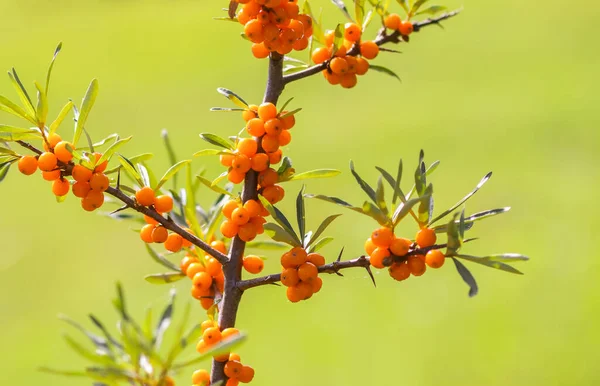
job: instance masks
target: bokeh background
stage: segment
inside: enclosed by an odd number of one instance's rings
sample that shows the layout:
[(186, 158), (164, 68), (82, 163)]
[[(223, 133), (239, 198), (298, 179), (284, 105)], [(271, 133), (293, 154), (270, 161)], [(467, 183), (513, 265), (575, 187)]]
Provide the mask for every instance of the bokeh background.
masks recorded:
[[(295, 97), (292, 107), (303, 107), (288, 150), (298, 171), (321, 167), (338, 168), (346, 173), (334, 179), (308, 181), (307, 191), (339, 196), (356, 203), (365, 199), (347, 171), (350, 158), (365, 178), (374, 182), (377, 165), (394, 170), (401, 156), (410, 171), (414, 169), (419, 149), (425, 149), (428, 162), (439, 159), (443, 162), (434, 176), (438, 208), (447, 208), (473, 187), (489, 169), (495, 176), (467, 205), (468, 212), (510, 205), (511, 213), (479, 224), (471, 232), (481, 240), (464, 248), (471, 254), (522, 252), (533, 259), (519, 267), (527, 274), (521, 277), (469, 264), (480, 285), (480, 294), (472, 300), (452, 264), (419, 278), (397, 284), (383, 272), (376, 274), (378, 285), (375, 289), (363, 270), (347, 271), (345, 278), (325, 276), (323, 291), (306, 303), (289, 304), (281, 287), (260, 288), (246, 293), (237, 324), (251, 336), (240, 352), (245, 361), (257, 368), (256, 385), (577, 385), (597, 385), (600, 381), (597, 365), (600, 313), (597, 246), (600, 145), (598, 103), (600, 52), (598, 48), (600, 5), (594, 2), (491, 0), (487, 2), (447, 0), (449, 8), (465, 6), (465, 13), (439, 27), (427, 28), (401, 48), (403, 55), (383, 54), (376, 61), (395, 70), (404, 82), (371, 72), (352, 91), (330, 86), (319, 75), (288, 87), (282, 98)], [(51, 88), (51, 116), (70, 98), (80, 101), (92, 77), (100, 80), (100, 96), (87, 126), (96, 140), (114, 132), (135, 137), (123, 152), (129, 155), (150, 151), (157, 155), (150, 163), (161, 174), (168, 166), (159, 131), (167, 127), (181, 159), (206, 146), (197, 135), (207, 130), (224, 136), (237, 132), (243, 123), (237, 114), (209, 113), (209, 107), (229, 105), (215, 90), (219, 86), (231, 88), (253, 103), (262, 99), (267, 62), (254, 60), (237, 24), (214, 21), (227, 1), (185, 0), (120, 1), (0, 0), (0, 67), (8, 71), (14, 65), (27, 85), (43, 78), (54, 47), (64, 41)], [(147, 304), (164, 305), (168, 288), (147, 284), (141, 277), (162, 270), (148, 256), (130, 224), (83, 212), (74, 198), (58, 205), (42, 178), (26, 178), (13, 170), (0, 188), (0, 384), (83, 385), (91, 382), (50, 376), (35, 371), (41, 365), (75, 370), (86, 363), (69, 350), (59, 334), (69, 329), (55, 315), (65, 313), (89, 326), (85, 316), (91, 312), (108, 322), (117, 318), (110, 304), (116, 279), (124, 283), (134, 313), (141, 317)], [(377, 225), (371, 220), (320, 202), (308, 202), (309, 223), (315, 226), (325, 213), (345, 213), (329, 231), (337, 240), (326, 251), (330, 260), (344, 244), (347, 258), (362, 253), (363, 241)], [(313, 0), (314, 8), (323, 7), (324, 22), (332, 28), (343, 17), (329, 1)], [(205, 163), (211, 176), (221, 173), (216, 159), (194, 159), (197, 168)], [(283, 209), (289, 212), (300, 183), (290, 183)], [(188, 281), (176, 284), (181, 293), (179, 307), (188, 301)], [(7, 77), (0, 80), (0, 94), (15, 96)], [(266, 271), (278, 271), (278, 257), (271, 252)], [(189, 373), (178, 374), (178, 384), (189, 384)], [(200, 199), (209, 203), (214, 195), (205, 189)], [(411, 237), (415, 228), (407, 224), (403, 229)], [(194, 319), (202, 320), (201, 309), (195, 308)], [(2, 123), (15, 122), (4, 113)]]

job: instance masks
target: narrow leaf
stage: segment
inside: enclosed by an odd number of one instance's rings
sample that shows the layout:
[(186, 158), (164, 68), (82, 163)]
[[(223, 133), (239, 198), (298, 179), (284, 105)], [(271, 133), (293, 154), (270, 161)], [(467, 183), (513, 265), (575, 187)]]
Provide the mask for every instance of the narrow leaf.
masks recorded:
[(299, 192), (296, 202), (297, 221), (300, 234), (300, 236), (303, 240), (306, 233), (305, 207), (304, 198), (303, 193), (304, 195), (304, 185)]
[(132, 137), (131, 136), (126, 138), (119, 140), (115, 142), (107, 149), (96, 163), (97, 164), (101, 164), (105, 161), (108, 161), (116, 152), (121, 146), (130, 141)]
[(87, 90), (82, 102), (82, 104), (77, 119), (73, 141), (72, 140), (73, 145), (76, 145), (80, 138), (84, 128), (86, 122), (90, 112), (95, 102), (98, 92), (98, 83), (97, 79), (93, 79)]
[(395, 72), (388, 68), (383, 66), (377, 65), (370, 65), (369, 68), (371, 70), (385, 74), (391, 76), (395, 78), (399, 81), (401, 82), (401, 79)]
[(334, 220), (340, 216), (342, 215), (340, 214), (334, 214), (336, 215), (331, 215), (326, 218), (319, 226), (315, 232), (311, 237), (306, 246), (308, 247), (320, 237), (327, 228)]
[(327, 178), (334, 177), (342, 173), (341, 171), (333, 169), (316, 169), (318, 170), (313, 170), (305, 172), (295, 174), (290, 177), (285, 181), (294, 181), (310, 179), (323, 178)]
[(241, 108), (245, 109), (249, 108), (248, 104), (238, 95), (232, 91), (225, 88), (217, 88), (218, 92), (226, 97), (235, 104)]
[(180, 268), (175, 264), (166, 259), (165, 257), (158, 253), (152, 248), (147, 244), (145, 244), (146, 249), (148, 253), (152, 258), (155, 261), (161, 265), (165, 267), (174, 271), (180, 271)]
[(331, 0), (333, 4), (337, 6), (342, 12), (347, 19), (352, 22), (354, 21), (349, 13), (347, 8), (342, 0)]
[(376, 194), (372, 187), (361, 178), (355, 170), (353, 161), (350, 161), (350, 169), (357, 182), (361, 188), (369, 197), (375, 204), (377, 203), (377, 199)]
[(226, 195), (232, 197), (236, 197), (232, 193), (216, 185), (212, 185), (214, 183), (205, 178), (199, 175), (195, 177), (204, 185), (215, 192)]
[(49, 87), (51, 76), (51, 75), (55, 61), (58, 55), (62, 48), (62, 42), (60, 42), (56, 48), (54, 52), (53, 57), (48, 69), (46, 79), (45, 92), (44, 92), (47, 97), (48, 94)]
[(264, 224), (265, 233), (274, 241), (284, 243), (294, 247), (301, 245), (289, 232), (283, 229), (280, 225), (272, 223)]
[(225, 139), (214, 134), (208, 133), (201, 133), (200, 136), (203, 140), (216, 146), (222, 147), (231, 150), (235, 150), (235, 146), (229, 141)]
[(418, 198), (411, 199), (402, 204), (397, 207), (392, 217), (393, 226), (396, 226), (405, 216), (409, 214), (409, 213), (415, 205), (419, 203), (429, 199), (429, 196), (416, 197)]
[(55, 133), (61, 124), (72, 109), (74, 105), (72, 101), (68, 101), (66, 105), (62, 108), (57, 117), (54, 121), (50, 124), (49, 131), (50, 134)]
[(524, 274), (520, 271), (505, 263), (498, 261), (494, 261), (487, 259), (479, 257), (467, 255), (458, 254), (453, 256), (458, 258), (489, 267), (511, 273), (521, 275)]
[(184, 167), (192, 161), (188, 160), (183, 160), (170, 167), (165, 173), (158, 183), (154, 189), (154, 191), (158, 191), (167, 181), (173, 177)]
[(478, 292), (478, 287), (476, 282), (473, 276), (469, 270), (459, 261), (456, 258), (452, 257), (454, 263), (458, 272), (463, 280), (469, 287), (469, 296), (471, 297), (475, 296)]
[(144, 184), (139, 173), (134, 166), (130, 160), (123, 156), (119, 154), (118, 155), (118, 159), (126, 173), (141, 186), (144, 186)]

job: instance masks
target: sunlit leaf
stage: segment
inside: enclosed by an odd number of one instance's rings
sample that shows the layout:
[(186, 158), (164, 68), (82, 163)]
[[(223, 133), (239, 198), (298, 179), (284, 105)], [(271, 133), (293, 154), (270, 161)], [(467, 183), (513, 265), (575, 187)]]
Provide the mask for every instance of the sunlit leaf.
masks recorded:
[(361, 188), (375, 204), (377, 203), (377, 199), (376, 194), (373, 188), (367, 183), (363, 180), (355, 170), (353, 161), (350, 161), (350, 169), (357, 182)]
[(314, 198), (336, 204), (343, 207), (354, 211), (359, 213), (364, 214), (363, 209), (359, 207), (354, 206), (351, 204), (343, 200), (336, 197), (322, 195), (306, 194), (305, 197), (310, 198)]
[(398, 206), (395, 211), (392, 217), (392, 222), (395, 227), (405, 216), (409, 214), (413, 207), (418, 204), (429, 199), (429, 196), (425, 195), (425, 196), (415, 198), (407, 201)]
[(31, 99), (22, 83), (17, 74), (15, 68), (12, 68), (12, 72), (8, 73), (10, 79), (25, 109), (31, 116), (36, 117), (36, 110), (33, 104)]
[[(297, 246), (301, 246), (302, 244), (299, 237), (296, 234), (290, 222), (282, 212), (272, 205), (264, 197), (260, 196), (259, 198), (264, 206), (269, 212), (272, 217), (279, 225), (285, 232), (289, 234), (295, 242)], [(285, 242), (284, 240), (280, 240), (272, 238), (276, 241), (281, 241)], [(267, 223), (264, 228), (266, 228)]]
[(300, 173), (294, 174), (284, 181), (294, 181), (310, 179), (323, 178), (327, 178), (334, 177), (342, 173), (341, 171), (333, 169), (316, 169), (318, 170), (313, 170)]
[(289, 243), (285, 243), (281, 242), (265, 240), (254, 240), (246, 243), (246, 248), (266, 250), (285, 250), (289, 249)]
[(160, 273), (148, 275), (143, 278), (147, 281), (152, 284), (169, 284), (180, 280), (186, 277), (183, 273), (179, 272), (168, 272), (166, 273)]
[(48, 101), (44, 91), (41, 85), (37, 82), (34, 83), (37, 91), (37, 98), (36, 117), (40, 125), (45, 125), (47, 117), (48, 111)]
[(363, 213), (371, 217), (377, 221), (380, 225), (385, 226), (391, 226), (391, 221), (379, 207), (371, 202), (365, 201), (362, 208)]
[(478, 287), (476, 282), (473, 276), (469, 270), (459, 261), (456, 258), (452, 257), (452, 259), (455, 264), (457, 270), (463, 280), (469, 287), (469, 296), (471, 297), (475, 296), (478, 292)]
[(57, 46), (54, 52), (52, 60), (50, 64), (47, 72), (45, 89), (44, 93), (47, 97), (48, 93), (49, 87), (51, 76), (51, 75), (55, 61), (58, 55), (62, 48), (62, 42), (60, 42)]
[(215, 192), (226, 195), (232, 197), (236, 197), (232, 193), (216, 185), (215, 185), (209, 180), (199, 175), (195, 177), (204, 185)]
[(141, 186), (144, 186), (143, 182), (139, 173), (131, 161), (125, 157), (119, 154), (118, 155), (118, 159), (126, 173)]
[(362, 25), (364, 18), (365, 13), (365, 9), (364, 4), (365, 4), (365, 0), (354, 0), (355, 8), (355, 21), (359, 26)]
[(297, 197), (296, 202), (297, 222), (300, 235), (301, 238), (304, 238), (306, 231), (305, 207), (304, 198), (303, 193), (304, 195), (304, 185), (300, 191)]
[(208, 133), (201, 133), (200, 136), (203, 140), (216, 146), (222, 147), (231, 150), (235, 150), (235, 146), (229, 141), (225, 139), (214, 134)]
[(29, 121), (33, 124), (37, 126), (37, 122), (34, 115), (30, 114), (17, 105), (15, 104), (5, 97), (0, 95), (0, 110), (11, 114)]
[(98, 94), (98, 83), (97, 79), (93, 79), (90, 85), (87, 90), (82, 102), (81, 108), (78, 115), (75, 130), (73, 141), (72, 140), (73, 145), (77, 145), (82, 133), (86, 122), (90, 112), (95, 102), (96, 98)]
[(49, 128), (49, 132), (50, 134), (55, 133), (66, 117), (73, 108), (74, 105), (72, 101), (68, 101), (66, 105), (62, 108), (57, 117), (50, 125)]
[(469, 261), (475, 263), (507, 272), (522, 275), (522, 272), (503, 262), (488, 259), (469, 255), (457, 254), (454, 257)]
[(369, 69), (370, 70), (382, 73), (390, 76), (395, 78), (399, 81), (401, 81), (401, 78), (392, 70), (386, 67), (378, 65), (371, 65), (370, 64)]
[[(334, 39), (333, 44), (332, 53), (331, 57), (334, 57), (337, 52), (342, 45), (343, 45), (344, 41), (345, 28), (343, 24), (338, 24), (334, 32)], [(336, 0), (331, 0), (334, 1)]]
[[(344, 0), (331, 0), (333, 4), (337, 6), (342, 12), (347, 19), (351, 22), (353, 22), (354, 21), (343, 1)], [(361, 21), (357, 22), (360, 23), (360, 22)]]
[(73, 351), (82, 357), (92, 362), (104, 365), (114, 364), (114, 361), (111, 357), (104, 354), (100, 354), (93, 352), (82, 345), (69, 336), (64, 334), (64, 338)]
[(448, 8), (444, 6), (434, 5), (433, 5), (416, 13), (417, 17), (419, 15), (428, 14), (433, 16), (439, 13), (447, 10)]
[(166, 259), (165, 257), (158, 253), (152, 248), (147, 244), (145, 244), (146, 249), (148, 253), (152, 258), (155, 261), (161, 265), (165, 267), (174, 271), (180, 271), (180, 268), (175, 264)]
[[(196, 197), (195, 195), (196, 191), (194, 188), (192, 173), (191, 164), (188, 164), (186, 170), (186, 189), (185, 187), (186, 197), (184, 211), (186, 220), (189, 222), (191, 230), (198, 236), (203, 237), (203, 232), (197, 217), (196, 212)], [(210, 183), (207, 179), (205, 185), (209, 187)], [(202, 178), (199, 175), (198, 178)]]
[(235, 104), (240, 107), (244, 109), (248, 109), (249, 108), (248, 103), (244, 101), (241, 97), (232, 91), (225, 88), (217, 88), (218, 92), (226, 97)]
[(219, 150), (217, 149), (203, 149), (193, 154), (194, 157), (205, 156), (210, 156), (226, 154), (232, 154), (234, 153)]
[(311, 253), (319, 250), (334, 240), (333, 237), (324, 237), (318, 240), (307, 249), (307, 252)]
[(332, 222), (342, 214), (335, 214), (329, 216), (322, 222), (314, 233), (311, 237), (306, 246), (308, 247), (309, 246), (315, 242), (323, 233)]
[(100, 158), (96, 163), (97, 164), (101, 164), (105, 161), (108, 161), (116, 152), (121, 146), (130, 141), (132, 137), (131, 136), (123, 139), (121, 139), (113, 143), (110, 147), (105, 150), (103, 154)]
[(387, 217), (389, 213), (387, 205), (385, 201), (385, 192), (383, 183), (383, 179), (380, 175), (377, 182), (376, 195), (376, 203), (378, 207), (383, 213), (386, 217)]
[(169, 302), (163, 311), (163, 312), (155, 329), (154, 336), (153, 344), (156, 349), (160, 348), (164, 335), (167, 330), (171, 324), (172, 318), (173, 317), (174, 303), (176, 295), (176, 291), (173, 289), (170, 291)]
[(188, 160), (183, 160), (170, 167), (165, 173), (158, 183), (154, 188), (154, 191), (158, 191), (167, 181), (173, 177), (184, 167), (192, 161)]

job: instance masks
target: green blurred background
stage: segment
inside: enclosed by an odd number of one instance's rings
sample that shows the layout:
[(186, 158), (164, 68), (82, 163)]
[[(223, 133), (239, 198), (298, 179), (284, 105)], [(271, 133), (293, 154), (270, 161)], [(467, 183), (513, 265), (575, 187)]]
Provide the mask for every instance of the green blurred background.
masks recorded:
[[(298, 171), (322, 167), (342, 169), (345, 173), (335, 179), (309, 181), (307, 191), (337, 195), (357, 204), (365, 199), (346, 170), (350, 158), (366, 179), (375, 181), (376, 165), (394, 170), (401, 156), (412, 171), (420, 148), (426, 150), (428, 162), (441, 158), (442, 164), (432, 179), (437, 189), (437, 208), (446, 208), (471, 189), (489, 169), (495, 172), (493, 179), (468, 203), (468, 212), (510, 205), (511, 213), (479, 224), (470, 233), (482, 239), (464, 248), (470, 254), (522, 252), (533, 259), (520, 267), (527, 275), (521, 277), (469, 264), (480, 285), (480, 294), (472, 300), (452, 264), (418, 279), (395, 283), (383, 272), (377, 273), (378, 287), (374, 288), (362, 270), (347, 271), (345, 278), (326, 276), (322, 292), (307, 302), (289, 304), (282, 288), (266, 287), (248, 292), (241, 307), (237, 324), (251, 335), (239, 354), (257, 369), (255, 385), (598, 385), (597, 352), (600, 342), (599, 265), (592, 231), (600, 226), (598, 205), (600, 148), (598, 97), (600, 54), (598, 46), (600, 6), (595, 2), (493, 0), (484, 2), (448, 0), (448, 7), (466, 7), (463, 15), (445, 23), (445, 31), (433, 26), (414, 36), (401, 55), (383, 54), (376, 61), (397, 71), (404, 82), (371, 72), (352, 91), (330, 86), (319, 75), (290, 86), (282, 98), (295, 97), (292, 107), (303, 107), (288, 150)], [(243, 123), (237, 114), (209, 113), (209, 107), (229, 104), (214, 90), (220, 86), (231, 88), (253, 103), (262, 99), (267, 62), (254, 60), (238, 25), (211, 20), (227, 5), (225, 0), (80, 1), (0, 0), (0, 69), (17, 68), (26, 85), (43, 78), (53, 50), (59, 40), (64, 42), (50, 92), (52, 117), (69, 97), (79, 102), (92, 77), (100, 80), (100, 96), (87, 126), (96, 140), (114, 132), (135, 137), (124, 151), (128, 156), (148, 151), (157, 153), (151, 164), (161, 174), (168, 166), (159, 133), (168, 127), (181, 159), (204, 147), (197, 133), (208, 131), (224, 136), (237, 132)], [(116, 319), (110, 304), (116, 279), (122, 281), (135, 314), (141, 316), (147, 304), (164, 305), (168, 288), (149, 285), (141, 277), (162, 269), (149, 259), (130, 224), (84, 213), (72, 197), (58, 206), (42, 178), (26, 178), (13, 170), (1, 186), (0, 329), (0, 383), (15, 385), (82, 385), (90, 382), (37, 373), (38, 365), (77, 369), (86, 364), (67, 348), (59, 334), (69, 329), (55, 318), (61, 312), (83, 322), (90, 311), (108, 322)], [(308, 202), (309, 221), (314, 227), (325, 213), (345, 213), (329, 232), (338, 239), (326, 252), (331, 260), (343, 244), (348, 258), (361, 254), (363, 241), (376, 226), (374, 221), (320, 202)], [(325, 23), (332, 28), (343, 16), (326, 0), (312, 0), (315, 7), (323, 6)], [(289, 183), (283, 209), (292, 212), (292, 196), (302, 185)], [(221, 171), (215, 159), (195, 159), (197, 168), (204, 161), (213, 177)], [(7, 77), (0, 81), (0, 94), (15, 97)], [(187, 301), (189, 282), (180, 282), (180, 305)], [(266, 271), (278, 271), (278, 257), (272, 253)], [(189, 374), (179, 374), (178, 384), (189, 384)], [(204, 190), (202, 202), (212, 201), (213, 194)], [(2, 123), (15, 122), (3, 113)], [(407, 235), (412, 236), (415, 228), (406, 226)], [(203, 319), (199, 307), (194, 318)]]

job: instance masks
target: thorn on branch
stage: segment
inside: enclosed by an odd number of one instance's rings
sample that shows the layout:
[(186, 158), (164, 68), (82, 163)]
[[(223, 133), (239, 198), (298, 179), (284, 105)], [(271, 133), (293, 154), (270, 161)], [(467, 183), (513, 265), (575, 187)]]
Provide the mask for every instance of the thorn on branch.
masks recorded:
[(376, 288), (376, 282), (370, 266), (370, 265), (366, 266), (365, 267), (365, 268), (369, 275), (372, 281), (375, 288)]

